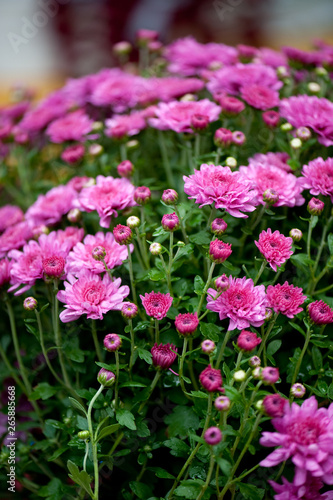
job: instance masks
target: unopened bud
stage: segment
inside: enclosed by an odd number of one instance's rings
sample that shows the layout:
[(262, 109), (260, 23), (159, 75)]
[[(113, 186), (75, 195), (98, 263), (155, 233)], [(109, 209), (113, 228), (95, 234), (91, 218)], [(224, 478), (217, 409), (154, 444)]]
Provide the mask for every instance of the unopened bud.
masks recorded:
[(38, 304), (37, 300), (33, 297), (28, 297), (24, 299), (23, 306), (25, 310), (32, 311), (36, 309), (38, 305)]

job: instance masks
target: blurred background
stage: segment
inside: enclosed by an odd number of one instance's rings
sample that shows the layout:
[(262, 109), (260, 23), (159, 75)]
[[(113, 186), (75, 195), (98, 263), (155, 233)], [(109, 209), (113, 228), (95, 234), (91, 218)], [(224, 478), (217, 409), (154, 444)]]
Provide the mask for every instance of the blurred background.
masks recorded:
[(125, 40), (135, 42), (135, 32), (141, 28), (159, 30), (161, 42), (168, 43), (176, 38), (192, 35), (200, 42), (221, 42), (232, 45), (241, 44), (279, 48), (285, 44), (308, 50), (313, 40), (318, 38), (333, 43), (333, 0), (119, 0), (0, 0), (0, 31), (1, 35), (0, 52), (0, 105), (9, 100), (9, 88), (23, 83), (37, 90), (37, 98), (45, 95), (51, 90), (60, 86), (69, 77), (81, 76), (114, 64), (111, 47), (114, 43)]

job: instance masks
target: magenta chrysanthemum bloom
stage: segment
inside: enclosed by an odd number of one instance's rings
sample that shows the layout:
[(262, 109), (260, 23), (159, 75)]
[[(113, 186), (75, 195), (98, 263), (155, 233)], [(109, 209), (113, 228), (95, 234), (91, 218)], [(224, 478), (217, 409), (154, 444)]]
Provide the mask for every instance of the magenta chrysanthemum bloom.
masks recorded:
[(179, 219), (175, 212), (172, 213), (163, 215), (161, 222), (161, 224), (164, 230), (172, 232), (178, 229), (180, 224)]
[(22, 221), (24, 216), (23, 212), (18, 206), (12, 205), (5, 205), (0, 208), (0, 232), (2, 232), (9, 227), (10, 227)]
[(67, 146), (61, 154), (61, 159), (67, 163), (71, 164), (75, 164), (76, 163), (83, 158), (83, 157), (85, 153), (85, 148), (83, 144), (74, 144), (76, 145)]
[(136, 135), (147, 126), (146, 121), (143, 116), (142, 111), (135, 111), (127, 115), (114, 115), (111, 119), (107, 119), (105, 122), (106, 126), (105, 135), (109, 137), (113, 137), (117, 139), (119, 135), (119, 129), (123, 130), (123, 135), (130, 136)]
[(14, 249), (18, 249), (24, 245), (33, 235), (32, 230), (30, 226), (27, 222), (23, 221), (18, 223), (13, 226), (7, 228), (0, 237), (0, 258), (6, 256), (7, 252)]
[(214, 342), (212, 340), (206, 339), (201, 343), (201, 347), (202, 351), (206, 354), (210, 354), (215, 350), (216, 346)]
[(321, 300), (310, 303), (307, 308), (310, 319), (314, 324), (319, 325), (325, 325), (333, 322), (333, 309), (327, 304)]
[(65, 260), (62, 256), (56, 255), (52, 255), (54, 256), (47, 257), (42, 259), (42, 266), (45, 277), (46, 276), (50, 278), (60, 278), (64, 273), (65, 264)]
[(173, 101), (169, 103), (160, 103), (157, 107), (155, 112), (156, 118), (150, 118), (148, 121), (151, 126), (160, 130), (172, 130), (178, 133), (191, 133), (193, 132), (191, 124), (193, 116), (199, 114), (207, 116), (209, 121), (212, 122), (218, 120), (221, 111), (221, 107), (207, 99), (202, 99), (204, 100), (186, 102), (180, 101)]
[(284, 410), (285, 404), (289, 401), (278, 394), (270, 394), (272, 395), (267, 395), (263, 400), (263, 407), (265, 411), (266, 414), (271, 417), (282, 417), (284, 414)]
[(276, 272), (277, 270), (277, 266), (280, 267), (283, 263), (287, 261), (293, 253), (291, 248), (293, 241), (291, 237), (286, 237), (276, 230), (272, 233), (271, 229), (269, 227), (267, 231), (262, 231), (259, 236), (259, 241), (254, 242), (263, 256), (270, 265), (272, 269)]
[(290, 458), (296, 467), (294, 482), (296, 486), (304, 485), (308, 475), (318, 478), (328, 484), (333, 484), (333, 403), (328, 409), (324, 408), (318, 409), (318, 403), (313, 395), (300, 406), (293, 402), (291, 406), (285, 405), (283, 418), (273, 418), (272, 423), (277, 432), (263, 432), (260, 442), (261, 446), (278, 446), (278, 448), (259, 464), (264, 467), (273, 467)]
[(265, 385), (272, 385), (276, 383), (278, 381), (279, 377), (279, 372), (278, 368), (272, 367), (264, 367), (261, 372), (261, 377)]
[(212, 288), (208, 289), (207, 302), (207, 309), (219, 313), (219, 318), (222, 320), (226, 318), (230, 319), (228, 330), (232, 330), (237, 329), (241, 330), (247, 328), (251, 325), (257, 327), (262, 325), (265, 321), (266, 303), (265, 285), (254, 286), (252, 279), (240, 278), (235, 278), (229, 275), (229, 287), (214, 301), (214, 297), (219, 293)]
[(204, 434), (204, 438), (207, 444), (212, 445), (216, 445), (221, 442), (222, 438), (222, 433), (218, 427), (214, 426), (212, 426), (207, 429)]
[(134, 187), (128, 179), (122, 178), (105, 177), (101, 175), (96, 177), (96, 185), (82, 189), (77, 200), (77, 208), (89, 212), (96, 210), (100, 218), (100, 225), (105, 228), (109, 227), (112, 216), (117, 217), (117, 211), (136, 205), (133, 198), (134, 192)]
[(112, 281), (107, 272), (102, 279), (97, 275), (86, 269), (82, 269), (77, 279), (72, 275), (67, 276), (68, 281), (64, 281), (65, 289), (58, 292), (57, 297), (61, 302), (65, 303), (65, 310), (60, 313), (60, 320), (65, 323), (74, 321), (84, 314), (91, 319), (103, 319), (103, 317), (109, 310), (120, 310), (123, 304), (124, 298), (128, 296), (130, 291), (128, 286), (121, 286), (121, 279), (119, 278)]
[(199, 170), (195, 170), (193, 175), (183, 177), (185, 183), (184, 190), (190, 199), (195, 199), (195, 202), (199, 204), (200, 208), (205, 205), (214, 204), (217, 209), (224, 209), (231, 215), (235, 217), (248, 217), (241, 212), (251, 212), (255, 210), (255, 203), (254, 199), (255, 193), (253, 190), (253, 183), (244, 179), (238, 171), (232, 172), (230, 168), (226, 167), (203, 164)]
[(286, 281), (283, 285), (279, 284), (275, 285), (269, 285), (267, 288), (267, 306), (273, 309), (277, 313), (281, 313), (285, 315), (289, 318), (292, 318), (303, 310), (300, 306), (303, 304), (307, 297), (306, 295), (303, 295), (303, 289), (290, 284)]
[(83, 110), (78, 110), (67, 114), (66, 116), (54, 120), (47, 128), (46, 133), (50, 138), (51, 142), (60, 143), (67, 141), (80, 141), (84, 140), (85, 136), (91, 132), (93, 127), (93, 121), (85, 114)]
[(231, 254), (232, 253), (231, 244), (225, 243), (220, 240), (216, 239), (210, 242), (209, 252), (209, 256), (213, 262), (220, 264), (224, 262)]
[(54, 224), (60, 221), (63, 215), (67, 213), (73, 207), (74, 201), (77, 197), (77, 191), (70, 186), (60, 185), (53, 188), (44, 195), (39, 195), (36, 202), (30, 206), (26, 213), (26, 220), (32, 222), (34, 226), (41, 225), (49, 225)]
[[(128, 256), (127, 248), (120, 245), (116, 242), (112, 233), (111, 232), (105, 233), (99, 232), (94, 235), (87, 235), (84, 239), (83, 243), (80, 242), (75, 245), (72, 251), (68, 254), (66, 268), (66, 272), (76, 275), (81, 269), (85, 268), (95, 273), (100, 273), (105, 272), (105, 268), (103, 262), (94, 259), (92, 252), (95, 247), (100, 246), (104, 248), (106, 253), (104, 258), (107, 265), (108, 269), (112, 269), (117, 266), (121, 265)], [(131, 250), (133, 250), (133, 246), (131, 244)]]
[(257, 109), (266, 110), (278, 106), (279, 102), (279, 96), (278, 92), (262, 85), (258, 84), (253, 84), (242, 87), (241, 92), (241, 97), (250, 105)]
[(135, 202), (139, 205), (144, 205), (150, 201), (151, 197), (151, 192), (149, 188), (145, 186), (140, 186), (135, 189), (134, 194), (134, 198)]
[(123, 160), (117, 167), (117, 171), (120, 177), (130, 178), (132, 175), (134, 171), (134, 167), (133, 163), (128, 160)]
[(169, 369), (175, 360), (177, 356), (177, 349), (174, 345), (169, 343), (164, 345), (155, 343), (153, 347), (151, 348), (152, 360), (154, 366), (165, 370)]
[(145, 296), (140, 295), (141, 300), (144, 307), (147, 315), (159, 320), (163, 319), (167, 314), (172, 304), (173, 299), (169, 293), (165, 294), (158, 292), (156, 293), (154, 291), (145, 294)]
[(84, 229), (73, 226), (69, 226), (64, 230), (57, 230), (56, 233), (56, 238), (59, 243), (59, 244), (66, 243), (66, 245), (68, 249), (68, 251), (72, 249), (78, 242), (82, 241), (82, 240), (84, 236)]
[(212, 368), (209, 364), (201, 373), (199, 377), (200, 382), (203, 387), (209, 392), (213, 392), (218, 391), (223, 392), (224, 390), (222, 387), (223, 381), (221, 371), (217, 369)]
[(333, 144), (333, 128), (332, 123), (333, 103), (327, 99), (314, 96), (303, 95), (299, 95), (281, 100), (280, 107), (280, 114), (283, 117), (296, 128), (304, 126), (313, 129), (318, 135), (318, 142), (327, 147)]
[(261, 153), (256, 153), (253, 157), (249, 158), (249, 163), (252, 164), (260, 163), (261, 164), (271, 165), (279, 168), (287, 172), (293, 171), (287, 162), (290, 158), (288, 154), (284, 152), (269, 152), (265, 154)]
[(122, 307), (121, 309), (121, 313), (124, 318), (132, 320), (138, 313), (138, 308), (135, 303), (125, 302)]
[(290, 207), (302, 205), (305, 201), (301, 194), (303, 190), (302, 180), (278, 167), (270, 164), (266, 161), (262, 162), (260, 160), (250, 159), (248, 167), (242, 166), (238, 169), (242, 178), (250, 182), (254, 185), (254, 199), (256, 204), (265, 204), (263, 197), (263, 193), (268, 189), (273, 189), (278, 195), (278, 200), (274, 206), (290, 206)]
[(325, 196), (330, 196), (332, 203), (333, 201), (333, 158), (328, 158), (324, 161), (322, 157), (318, 157), (307, 164), (309, 165), (304, 165), (302, 171), (304, 177), (303, 184), (304, 189), (310, 189), (310, 194), (317, 195), (321, 194)]
[(199, 323), (198, 317), (196, 311), (195, 313), (191, 313), (179, 314), (175, 319), (175, 326), (179, 334), (183, 335), (184, 336), (192, 335), (198, 327)]
[(299, 486), (289, 482), (283, 477), (282, 478), (283, 484), (279, 484), (271, 480), (268, 481), (269, 483), (277, 494), (274, 496), (274, 500), (333, 500), (333, 491), (324, 493), (321, 494), (319, 490), (324, 486), (323, 482), (319, 478), (308, 476), (305, 483)]
[(116, 241), (119, 245), (128, 245), (132, 239), (133, 234), (132, 233), (132, 229), (131, 231), (130, 227), (119, 224), (114, 228), (113, 233), (114, 237)]
[(118, 334), (112, 333), (110, 333), (105, 336), (103, 342), (104, 346), (107, 351), (112, 352), (116, 351), (120, 348), (122, 344), (122, 341)]
[(18, 295), (28, 290), (34, 285), (36, 280), (43, 278), (42, 255), (42, 250), (36, 241), (30, 241), (23, 247), (23, 251), (13, 250), (9, 253), (10, 258), (13, 259), (11, 274), (11, 286), (9, 289), (10, 292), (16, 290), (20, 285), (24, 285), (20, 290), (16, 291), (15, 295)]
[(277, 126), (280, 120), (280, 116), (278, 112), (271, 110), (263, 112), (262, 114), (262, 118), (265, 124), (268, 126), (273, 128)]
[(255, 349), (257, 345), (259, 345), (262, 341), (262, 339), (256, 335), (256, 333), (250, 331), (244, 330), (243, 329), (237, 339), (237, 345), (241, 350), (246, 352), (250, 352)]
[(225, 95), (218, 98), (217, 100), (222, 109), (222, 111), (226, 114), (231, 116), (236, 115), (242, 112), (245, 108), (245, 104), (237, 98)]
[(221, 218), (217, 218), (213, 220), (211, 224), (211, 228), (212, 232), (216, 235), (221, 235), (226, 231), (227, 227), (227, 223)]
[(0, 286), (1, 288), (4, 284), (9, 283), (10, 279), (10, 271), (12, 263), (11, 261), (6, 258), (0, 260)]
[(80, 192), (83, 188), (91, 186), (95, 184), (95, 179), (85, 176), (76, 176), (74, 177), (66, 184), (76, 190), (74, 191)]

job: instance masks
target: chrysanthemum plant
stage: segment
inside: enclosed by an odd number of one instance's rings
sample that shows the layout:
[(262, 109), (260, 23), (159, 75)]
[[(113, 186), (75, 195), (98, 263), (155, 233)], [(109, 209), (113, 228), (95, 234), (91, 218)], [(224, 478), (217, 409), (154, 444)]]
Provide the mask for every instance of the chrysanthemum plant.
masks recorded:
[(155, 32), (143, 30), (139, 33), (140, 61), (137, 72), (126, 70), (129, 43), (114, 47), (122, 66), (73, 80), (35, 105), (24, 88), (15, 94), (17, 101), (0, 109), (1, 200), (0, 216), (1, 356), (1, 478), (4, 493), (15, 490), (15, 498), (146, 500), (333, 499), (333, 387), (332, 378), (333, 158), (332, 47), (320, 41), (312, 53), (286, 48), (284, 52), (240, 46), (236, 48), (215, 44), (202, 45), (189, 37), (162, 48)]

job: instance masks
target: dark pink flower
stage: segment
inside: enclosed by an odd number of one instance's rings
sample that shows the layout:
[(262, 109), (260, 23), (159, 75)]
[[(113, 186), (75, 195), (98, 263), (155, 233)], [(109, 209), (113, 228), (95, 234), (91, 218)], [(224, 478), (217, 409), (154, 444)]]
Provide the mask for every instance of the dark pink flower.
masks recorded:
[(285, 405), (288, 401), (284, 398), (278, 394), (272, 394), (264, 397), (263, 402), (263, 407), (265, 411), (266, 414), (271, 417), (282, 417), (284, 414), (284, 409)]
[(222, 109), (222, 112), (230, 116), (236, 115), (243, 111), (245, 108), (245, 104), (237, 98), (225, 95), (221, 97), (217, 100)]
[(321, 325), (325, 325), (333, 322), (333, 309), (327, 304), (321, 300), (310, 303), (307, 308), (310, 319), (314, 324)]
[(179, 333), (184, 336), (192, 335), (198, 327), (199, 323), (198, 317), (196, 311), (195, 313), (191, 313), (179, 314), (175, 319), (175, 326), (178, 332)]
[(24, 217), (23, 211), (17, 206), (13, 205), (5, 205), (1, 207), (0, 208), (0, 233), (2, 232), (9, 227), (10, 227), (22, 221)]
[(65, 264), (65, 260), (62, 256), (58, 255), (53, 255), (49, 257), (42, 258), (42, 265), (43, 271), (46, 276), (50, 278), (60, 278), (64, 273)]
[(173, 299), (168, 292), (166, 295), (160, 292), (155, 292), (154, 291), (145, 294), (145, 296), (140, 295), (141, 300), (144, 307), (147, 315), (159, 320), (163, 319), (167, 314), (172, 304)]
[(218, 391), (222, 392), (224, 391), (222, 387), (223, 381), (221, 371), (213, 368), (209, 364), (201, 373), (199, 377), (200, 382), (203, 387), (209, 392), (213, 392)]
[(195, 170), (193, 175), (183, 177), (185, 183), (184, 190), (190, 199), (195, 199), (196, 203), (201, 207), (205, 205), (214, 204), (215, 208), (225, 209), (231, 215), (235, 217), (248, 217), (241, 212), (251, 212), (255, 210), (253, 183), (244, 179), (238, 171), (232, 172), (230, 168), (226, 167), (203, 164), (199, 170)]
[(191, 124), (193, 131), (198, 132), (204, 130), (208, 127), (209, 123), (209, 119), (207, 115), (202, 115), (204, 114), (197, 113), (192, 116), (191, 120)]
[(318, 403), (313, 395), (300, 406), (295, 403), (284, 406), (284, 415), (280, 418), (273, 418), (272, 423), (277, 432), (263, 432), (260, 442), (262, 446), (277, 446), (279, 447), (259, 464), (264, 467), (273, 467), (290, 458), (295, 466), (296, 470), (294, 481), (295, 487), (306, 483), (308, 475), (317, 478), (328, 484), (333, 484), (333, 403), (328, 409), (324, 408), (318, 409)]
[(162, 196), (162, 200), (165, 204), (169, 205), (173, 205), (177, 203), (178, 199), (178, 193), (173, 189), (166, 189), (168, 190), (164, 190)]
[(78, 162), (78, 161), (82, 159), (85, 153), (85, 148), (83, 144), (76, 144), (67, 147), (64, 150), (61, 154), (61, 159), (66, 162), (70, 164), (74, 164)]
[(232, 132), (228, 129), (221, 127), (216, 130), (214, 136), (214, 142), (216, 146), (221, 147), (226, 147), (230, 145), (233, 140), (233, 136)]
[(134, 111), (128, 115), (114, 115), (111, 119), (107, 119), (105, 122), (106, 125), (105, 134), (108, 137), (120, 138), (119, 133), (120, 128), (123, 131), (121, 136), (131, 136), (136, 135), (147, 126), (146, 121), (142, 115), (142, 111)]
[(218, 317), (222, 320), (226, 318), (230, 319), (228, 330), (241, 329), (247, 328), (251, 325), (256, 327), (261, 325), (265, 322), (266, 302), (265, 285), (254, 286), (252, 279), (240, 278), (236, 278), (229, 276), (229, 286), (221, 295), (214, 299), (218, 292), (212, 288), (208, 289), (207, 302), (207, 309), (220, 313)]
[(63, 215), (67, 213), (73, 207), (74, 201), (77, 197), (77, 191), (70, 186), (60, 185), (53, 188), (44, 195), (39, 195), (36, 202), (30, 206), (26, 213), (26, 220), (31, 222), (34, 225), (49, 225), (54, 224), (60, 221)]
[(275, 111), (270, 110), (263, 113), (262, 114), (262, 118), (264, 122), (268, 127), (272, 127), (273, 128), (277, 126), (280, 120), (280, 115), (279, 113)]
[(69, 274), (67, 277), (68, 281), (64, 281), (65, 289), (58, 292), (57, 297), (61, 302), (65, 303), (65, 310), (60, 313), (60, 320), (65, 323), (77, 320), (80, 316), (84, 314), (91, 319), (103, 319), (103, 317), (109, 310), (120, 310), (123, 304), (124, 298), (128, 296), (130, 291), (128, 286), (121, 286), (121, 279), (119, 278), (112, 281), (107, 272), (102, 279), (97, 275), (86, 269), (82, 269), (78, 274), (78, 279)]
[(264, 367), (261, 372), (261, 378), (263, 381), (265, 385), (272, 385), (276, 383), (278, 381), (279, 377), (279, 372), (278, 368), (272, 367)]
[(117, 171), (120, 177), (130, 178), (132, 175), (134, 171), (134, 167), (132, 163), (128, 160), (123, 160), (117, 167)]
[[(330, 196), (332, 203), (333, 201), (333, 158), (328, 157), (325, 161), (323, 158), (319, 157), (311, 161), (306, 165), (303, 166), (302, 173), (304, 177), (303, 187), (310, 190), (310, 194), (317, 195), (321, 194), (325, 196)], [(333, 115), (333, 109), (332, 112)]]
[(50, 138), (51, 142), (60, 143), (67, 141), (80, 141), (84, 140), (85, 136), (91, 132), (93, 127), (93, 121), (85, 114), (83, 110), (77, 110), (67, 114), (66, 116), (54, 120), (47, 128), (46, 133)]
[(132, 239), (132, 231), (128, 226), (124, 226), (124, 225), (119, 224), (114, 228), (113, 233), (116, 242), (120, 245), (128, 245)]
[(118, 334), (112, 333), (110, 333), (105, 336), (103, 341), (104, 347), (105, 347), (107, 351), (112, 352), (116, 351), (120, 348), (122, 344), (122, 341)]
[(180, 224), (179, 219), (175, 212), (173, 213), (163, 215), (161, 222), (161, 224), (164, 230), (172, 232), (178, 229)]
[(82, 189), (77, 200), (77, 208), (89, 212), (96, 210), (100, 218), (100, 225), (103, 227), (108, 228), (110, 224), (112, 216), (117, 217), (117, 211), (135, 205), (133, 196), (134, 194), (134, 187), (128, 179), (124, 178), (105, 177), (99, 174), (96, 179), (96, 185)]
[(213, 220), (211, 224), (211, 228), (212, 232), (216, 235), (223, 235), (227, 228), (227, 223), (221, 218), (217, 218)]
[(20, 285), (24, 285), (21, 289), (15, 292), (15, 296), (21, 294), (30, 289), (35, 283), (37, 279), (41, 279), (43, 277), (42, 256), (42, 250), (36, 241), (29, 241), (23, 248), (22, 253), (18, 250), (12, 250), (9, 254), (10, 258), (13, 259), (11, 273), (11, 286), (9, 289), (10, 292), (16, 290)]
[(210, 242), (209, 252), (209, 256), (214, 263), (220, 264), (224, 262), (231, 254), (232, 252), (231, 248), (231, 244), (225, 243), (220, 240), (216, 239)]
[(10, 277), (11, 261), (6, 258), (4, 258), (0, 260), (0, 286), (1, 288), (4, 284), (9, 283), (10, 279)]
[(124, 318), (128, 319), (132, 319), (136, 316), (138, 312), (138, 308), (135, 303), (125, 302), (122, 307), (121, 309), (121, 313)]
[(177, 349), (174, 345), (169, 343), (164, 345), (155, 343), (151, 350), (152, 358), (153, 365), (162, 369), (169, 369), (175, 360), (177, 356)]
[(7, 228), (1, 236), (0, 234), (0, 258), (4, 257), (10, 250), (15, 249), (19, 249), (34, 235), (30, 226), (27, 222), (23, 221), (16, 224), (12, 226)]
[(286, 280), (283, 285), (279, 284), (275, 285), (269, 285), (267, 288), (267, 303), (268, 307), (272, 308), (276, 313), (281, 313), (285, 315), (289, 318), (292, 318), (303, 310), (300, 306), (303, 304), (307, 297), (306, 295), (303, 295), (303, 289), (289, 284)]
[(308, 212), (312, 215), (321, 215), (323, 211), (325, 206), (324, 202), (320, 200), (317, 198), (312, 197), (308, 203), (307, 208)]
[(220, 443), (222, 439), (222, 434), (219, 428), (215, 426), (212, 426), (207, 429), (204, 434), (204, 438), (207, 444), (212, 445), (216, 445)]
[(260, 84), (253, 84), (251, 85), (243, 86), (241, 90), (241, 97), (250, 105), (258, 109), (265, 110), (278, 106), (279, 102), (279, 95), (277, 91), (271, 89)]
[(276, 230), (272, 233), (271, 229), (269, 227), (267, 231), (262, 231), (259, 236), (259, 241), (254, 242), (263, 256), (267, 261), (275, 272), (277, 271), (277, 266), (280, 267), (283, 263), (287, 261), (293, 253), (292, 249), (291, 249), (293, 241), (291, 237), (286, 237)]
[(277, 494), (274, 496), (274, 500), (333, 500), (333, 491), (324, 493), (321, 494), (319, 490), (324, 486), (323, 482), (318, 478), (308, 475), (305, 483), (301, 485), (296, 485), (287, 481), (283, 476), (282, 479), (283, 484), (279, 484), (271, 480), (268, 481), (269, 483)]
[(134, 194), (134, 198), (135, 202), (139, 205), (143, 205), (149, 202), (151, 198), (151, 192), (149, 188), (145, 186), (140, 186), (135, 189)]
[(250, 352), (255, 349), (257, 345), (259, 345), (262, 341), (262, 339), (256, 335), (256, 333), (250, 331), (244, 330), (243, 329), (237, 339), (237, 345), (241, 350), (246, 352)]

